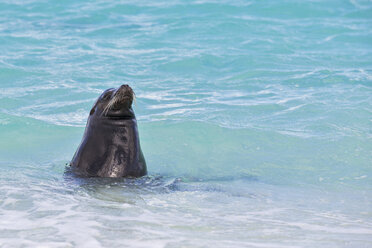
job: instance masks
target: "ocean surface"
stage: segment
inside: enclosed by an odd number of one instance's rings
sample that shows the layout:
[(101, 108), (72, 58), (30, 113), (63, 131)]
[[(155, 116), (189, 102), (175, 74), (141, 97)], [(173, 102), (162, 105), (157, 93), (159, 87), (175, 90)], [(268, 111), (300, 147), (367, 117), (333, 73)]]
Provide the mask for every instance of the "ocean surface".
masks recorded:
[[(372, 247), (372, 2), (367, 0), (251, 1), (226, 1), (117, 1), (111, 0), (75, 1), (0, 0), (0, 247), (265, 247), (269, 248), (306, 247)], [(95, 100), (106, 89), (126, 83), (132, 86), (138, 98), (134, 107), (137, 116), (141, 143), (150, 175), (139, 179), (84, 179), (73, 176), (66, 167), (81, 140), (89, 111)]]

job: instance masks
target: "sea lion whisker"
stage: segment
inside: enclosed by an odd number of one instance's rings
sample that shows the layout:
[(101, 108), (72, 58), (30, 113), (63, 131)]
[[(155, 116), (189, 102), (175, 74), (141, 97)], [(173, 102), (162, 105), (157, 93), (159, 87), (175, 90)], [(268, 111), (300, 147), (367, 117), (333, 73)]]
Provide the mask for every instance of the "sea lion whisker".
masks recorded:
[(111, 100), (110, 101), (104, 109), (102, 113), (104, 116), (107, 115), (108, 112), (116, 102), (116, 100), (117, 102), (116, 97), (115, 97)]
[(101, 113), (102, 116), (107, 116), (108, 112), (113, 109), (115, 109), (121, 106), (121, 105), (129, 103), (131, 105), (134, 100), (135, 105), (136, 103), (136, 99), (135, 94), (131, 88), (129, 91), (130, 92), (126, 92), (120, 89), (115, 91), (110, 100), (109, 100)]

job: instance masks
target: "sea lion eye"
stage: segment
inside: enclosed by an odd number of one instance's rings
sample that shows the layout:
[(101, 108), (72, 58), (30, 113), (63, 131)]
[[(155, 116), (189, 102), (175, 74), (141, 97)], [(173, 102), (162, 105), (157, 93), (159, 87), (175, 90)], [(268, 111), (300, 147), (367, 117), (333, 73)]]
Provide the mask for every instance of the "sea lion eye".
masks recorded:
[(112, 92), (110, 91), (109, 91), (105, 93), (104, 94), (102, 97), (103, 100), (108, 100), (111, 96)]

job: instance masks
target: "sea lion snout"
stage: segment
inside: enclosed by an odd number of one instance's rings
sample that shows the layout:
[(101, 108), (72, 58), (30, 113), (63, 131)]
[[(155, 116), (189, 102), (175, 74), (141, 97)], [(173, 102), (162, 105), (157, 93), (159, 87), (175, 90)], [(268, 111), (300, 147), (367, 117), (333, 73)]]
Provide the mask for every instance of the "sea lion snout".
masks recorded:
[(119, 89), (128, 89), (132, 90), (130, 86), (128, 84), (124, 84), (120, 86)]
[(122, 94), (129, 95), (133, 95), (133, 93), (134, 93), (132, 89), (129, 85), (125, 84), (121, 85), (118, 89), (117, 92), (120, 92)]
[(131, 105), (134, 97), (134, 92), (130, 86), (126, 84), (123, 84), (117, 89), (114, 95), (114, 98), (115, 102), (127, 105)]
[(131, 87), (126, 84), (124, 84), (117, 88), (113, 88), (109, 89), (102, 93), (98, 100), (96, 105), (92, 108), (98, 107), (100, 115), (104, 116), (123, 117), (127, 118), (128, 117), (133, 116), (132, 104), (135, 99), (135, 94)]

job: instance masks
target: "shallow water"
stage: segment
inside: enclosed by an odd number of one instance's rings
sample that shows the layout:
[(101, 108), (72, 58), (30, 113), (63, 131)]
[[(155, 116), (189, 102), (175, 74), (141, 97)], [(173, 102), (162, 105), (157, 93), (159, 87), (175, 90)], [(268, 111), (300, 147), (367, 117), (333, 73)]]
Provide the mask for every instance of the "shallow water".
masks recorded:
[[(0, 247), (123, 247), (211, 247), (372, 247), (372, 114), (372, 5), (370, 1), (307, 1), (303, 3), (288, 0), (277, 2), (249, 1), (136, 1), (28, 1), (0, 1)], [(128, 82), (136, 92), (137, 100), (135, 107), (143, 150), (148, 164), (149, 176), (139, 179), (86, 179), (73, 177), (65, 167), (80, 142), (88, 113), (97, 96), (106, 88), (116, 87)]]

